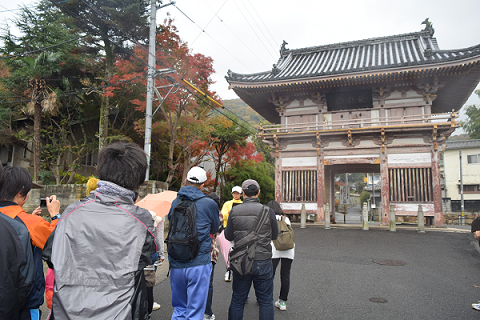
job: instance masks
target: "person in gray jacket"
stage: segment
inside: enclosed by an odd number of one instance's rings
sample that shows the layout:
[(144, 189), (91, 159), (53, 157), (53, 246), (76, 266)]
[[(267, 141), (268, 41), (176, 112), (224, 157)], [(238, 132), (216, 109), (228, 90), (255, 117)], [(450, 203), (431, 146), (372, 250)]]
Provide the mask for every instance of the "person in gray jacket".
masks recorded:
[[(274, 211), (268, 207), (269, 217), (261, 227), (258, 233), (259, 238), (256, 245), (254, 262), (251, 273), (243, 276), (233, 273), (232, 297), (228, 315), (228, 320), (239, 320), (243, 319), (244, 306), (247, 300), (252, 282), (253, 282), (256, 296), (259, 307), (259, 320), (272, 320), (274, 317), (273, 298), (273, 274), (271, 241), (277, 239), (278, 233), (278, 226)], [(227, 226), (225, 230), (225, 238), (235, 243), (248, 234), (254, 231), (263, 213), (264, 207), (258, 198), (260, 191), (259, 184), (254, 180), (250, 179), (242, 182), (243, 199), (243, 203), (233, 207), (228, 218)]]
[(140, 147), (131, 143), (114, 143), (104, 148), (99, 152), (97, 174), (100, 179), (97, 184), (97, 189), (91, 192), (87, 197), (68, 206), (60, 217), (55, 230), (47, 243), (51, 250), (44, 250), (44, 258), (55, 271), (55, 279), (53, 299), (53, 314), (56, 319), (139, 319), (144, 320), (148, 319), (148, 304), (144, 273), (144, 267), (153, 263), (151, 257), (156, 251), (154, 222), (149, 211), (133, 204), (136, 199), (135, 192), (144, 181), (147, 167), (147, 156)]

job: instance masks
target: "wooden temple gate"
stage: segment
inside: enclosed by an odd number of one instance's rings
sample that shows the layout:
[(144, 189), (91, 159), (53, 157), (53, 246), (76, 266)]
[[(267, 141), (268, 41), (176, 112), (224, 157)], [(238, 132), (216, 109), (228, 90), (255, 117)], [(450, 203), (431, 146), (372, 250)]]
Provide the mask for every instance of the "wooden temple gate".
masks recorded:
[(439, 50), (432, 26), (428, 25), (425, 30), (408, 34), (292, 50), (285, 48), (285, 41), (280, 51), (281, 57), (271, 71), (247, 75), (230, 72), (226, 78), (238, 96), (274, 125), (263, 126), (259, 136), (274, 149), (276, 158), (275, 197), (286, 213), (298, 214), (303, 203), (308, 213), (317, 214), (317, 221), (324, 221), (324, 206), (327, 202), (334, 210), (334, 175), (338, 173), (368, 172), (381, 173), (381, 201), (382, 223), (389, 224), (389, 204), (394, 205), (396, 215), (416, 215), (420, 203), (426, 216), (433, 217), (436, 225), (443, 225), (439, 157), (445, 146), (446, 140), (459, 125), (457, 121), (458, 112), (480, 80), (480, 46), (456, 50)]

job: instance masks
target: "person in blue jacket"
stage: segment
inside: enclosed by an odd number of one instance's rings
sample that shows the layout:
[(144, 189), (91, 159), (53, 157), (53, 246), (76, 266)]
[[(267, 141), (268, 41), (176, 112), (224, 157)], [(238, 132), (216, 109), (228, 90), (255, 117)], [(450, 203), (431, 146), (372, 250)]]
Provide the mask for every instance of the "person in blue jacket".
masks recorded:
[(172, 204), (168, 217), (170, 222), (173, 210), (178, 202), (178, 198), (185, 199), (196, 200), (196, 229), (200, 245), (199, 253), (196, 257), (189, 261), (177, 261), (169, 255), (170, 273), (170, 280), (172, 295), (172, 304), (174, 311), (171, 319), (177, 319), (202, 320), (204, 315), (208, 293), (210, 277), (212, 270), (211, 257), (210, 253), (211, 245), (211, 241), (210, 234), (214, 234), (218, 230), (220, 222), (219, 217), (218, 207), (215, 201), (205, 195), (202, 190), (207, 178), (205, 170), (199, 167), (192, 167), (188, 173), (185, 182), (185, 186), (181, 188)]

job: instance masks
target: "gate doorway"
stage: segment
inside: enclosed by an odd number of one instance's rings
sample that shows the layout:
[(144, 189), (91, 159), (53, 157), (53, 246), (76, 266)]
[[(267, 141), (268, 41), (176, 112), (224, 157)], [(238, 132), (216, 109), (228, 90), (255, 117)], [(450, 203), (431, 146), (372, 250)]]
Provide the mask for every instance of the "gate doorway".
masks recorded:
[[(368, 201), (368, 219), (372, 222), (378, 222), (381, 218), (381, 197), (380, 168), (380, 164), (340, 164), (325, 166), (325, 201), (329, 204), (331, 212), (330, 219), (332, 224), (362, 224), (362, 201)], [(367, 190), (372, 188), (373, 184), (373, 192)], [(361, 195), (363, 200), (360, 200)]]

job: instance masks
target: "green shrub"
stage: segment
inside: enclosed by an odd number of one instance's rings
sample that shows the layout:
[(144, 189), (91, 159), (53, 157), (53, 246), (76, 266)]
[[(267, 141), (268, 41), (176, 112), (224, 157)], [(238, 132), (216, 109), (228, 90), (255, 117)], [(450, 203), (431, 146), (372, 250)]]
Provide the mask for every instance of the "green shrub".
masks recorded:
[(370, 193), (364, 190), (360, 195), (360, 203), (362, 207), (363, 205), (363, 203), (368, 201), (370, 198)]

